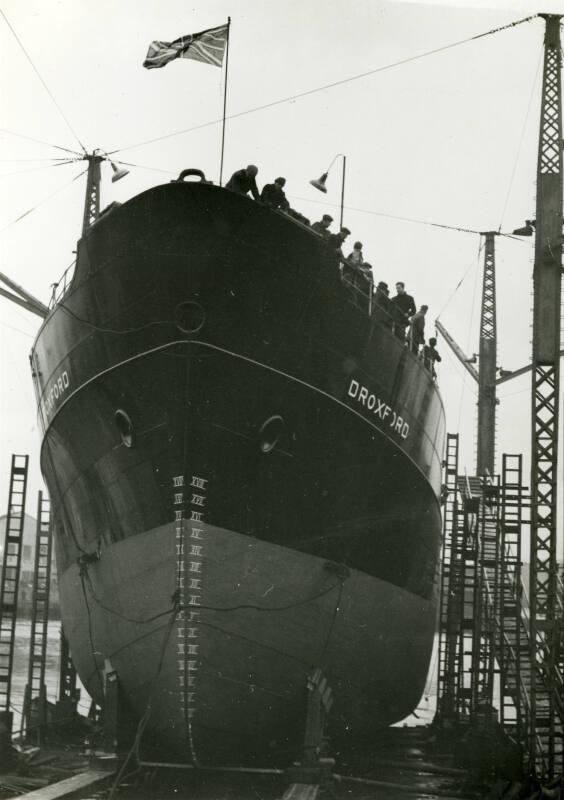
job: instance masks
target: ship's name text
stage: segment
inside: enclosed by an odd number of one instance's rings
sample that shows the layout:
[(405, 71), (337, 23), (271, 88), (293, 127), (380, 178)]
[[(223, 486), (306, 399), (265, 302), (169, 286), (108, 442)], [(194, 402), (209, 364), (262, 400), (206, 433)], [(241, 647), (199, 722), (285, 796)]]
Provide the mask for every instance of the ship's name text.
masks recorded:
[(389, 427), (404, 439), (408, 438), (409, 432), (409, 424), (392, 408), (356, 380), (352, 379), (348, 389), (348, 396), (355, 400), (367, 410), (383, 421), (389, 420)]
[(70, 383), (69, 377), (66, 369), (62, 374), (53, 380), (52, 387), (46, 396), (44, 402), (45, 409), (47, 414), (51, 414), (57, 401), (59, 400), (69, 387)]

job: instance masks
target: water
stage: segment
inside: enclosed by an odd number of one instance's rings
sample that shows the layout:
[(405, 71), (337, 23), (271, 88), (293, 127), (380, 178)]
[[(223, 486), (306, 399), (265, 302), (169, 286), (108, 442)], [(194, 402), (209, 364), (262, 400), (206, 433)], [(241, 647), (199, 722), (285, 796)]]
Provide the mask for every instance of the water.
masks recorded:
[[(21, 729), (25, 687), (28, 681), (28, 669), (30, 650), (31, 620), (17, 620), (11, 691), (11, 709), (14, 713), (13, 730), (16, 735)], [(57, 702), (59, 687), (60, 652), (60, 638), (61, 622), (53, 621), (48, 624), (47, 641), (47, 652), (45, 677), (47, 700), (52, 703)], [(77, 684), (81, 691), (81, 699), (79, 703), (79, 712), (87, 715), (90, 705), (90, 698), (78, 680)]]

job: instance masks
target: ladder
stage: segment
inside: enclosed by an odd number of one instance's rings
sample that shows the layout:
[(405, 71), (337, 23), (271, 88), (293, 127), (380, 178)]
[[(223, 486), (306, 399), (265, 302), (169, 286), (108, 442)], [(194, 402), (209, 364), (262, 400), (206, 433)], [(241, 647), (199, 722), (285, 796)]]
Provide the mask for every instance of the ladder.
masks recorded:
[(479, 511), (477, 525), (476, 590), (474, 602), (474, 636), (472, 646), (472, 710), (475, 714), (481, 709), (493, 710), (494, 679), (496, 669), (494, 653), (496, 630), (496, 612), (499, 595), (499, 563), (500, 541), (499, 508), (499, 487), (496, 480), (488, 478), (481, 478)]
[[(522, 481), (522, 457), (503, 456), (502, 487), (502, 547), (499, 612), (499, 650), (501, 703), (500, 720), (505, 730), (520, 742), (525, 753), (534, 753), (534, 761), (529, 764), (530, 770), (540, 775), (548, 775), (561, 767), (563, 760), (563, 742), (564, 710), (558, 698), (564, 682), (550, 650), (553, 645), (550, 630), (538, 625), (532, 641), (528, 599), (522, 582), (521, 567), (521, 529), (529, 520), (524, 520), (524, 510), (530, 507), (530, 498), (526, 496)], [(532, 702), (533, 680), (535, 680), (535, 703)], [(557, 598), (556, 608), (562, 610)]]
[(458, 545), (460, 553), (459, 558), (460, 586), (459, 621), (460, 631), (458, 641), (458, 710), (459, 722), (462, 718), (469, 719), (475, 695), (475, 682), (478, 674), (474, 672), (477, 664), (476, 646), (480, 638), (481, 597), (480, 592), (481, 583), (480, 576), (480, 524), (479, 515), (481, 499), (479, 479), (462, 476), (458, 480), (458, 487), (462, 500), (461, 527)]
[[(536, 625), (532, 634), (528, 602), (522, 580), (522, 528), (531, 522), (525, 518), (531, 500), (523, 484), (522, 456), (504, 454), (501, 478), (456, 476), (457, 442), (449, 436), (447, 449), (446, 478), (450, 499), (445, 510), (445, 535), (440, 609), (438, 721), (452, 720), (456, 725), (467, 724), (470, 720), (495, 721), (494, 686), (499, 685), (499, 720), (506, 733), (519, 742), (524, 754), (535, 754), (528, 766), (530, 771), (539, 775), (550, 775), (562, 763), (564, 756), (564, 670), (557, 664), (563, 653), (552, 651), (557, 638), (549, 625)], [(564, 618), (564, 589), (558, 575), (554, 622), (561, 625)]]
[(23, 540), (25, 505), (27, 488), (29, 456), (12, 454), (8, 509), (6, 521), (5, 540), (0, 589), (0, 712), (10, 713), (10, 696), (15, 640), (18, 593)]
[(526, 747), (528, 737), (527, 722), (530, 709), (529, 704), (530, 671), (529, 654), (530, 650), (528, 624), (523, 608), (522, 563), (521, 531), (524, 524), (523, 513), (525, 501), (523, 478), (522, 455), (504, 455), (502, 461), (500, 522), (501, 526), (500, 589), (498, 606), (499, 624), (498, 655), (500, 670), (500, 722), (506, 732)]
[(493, 718), (493, 694), (496, 669), (494, 647), (496, 632), (496, 614), (498, 590), (499, 521), (498, 517), (499, 489), (495, 478), (475, 476), (458, 476), (457, 485), (462, 501), (462, 525), (458, 545), (460, 552), (459, 561), (460, 585), (457, 687), (458, 721), (472, 717)]
[[(52, 536), (49, 499), (40, 491), (38, 497), (34, 576), (32, 604), (29, 660), (28, 669), (28, 679), (25, 692), (24, 709), (24, 717), (28, 735), (34, 727), (40, 740), (42, 726), (46, 724), (46, 697), (45, 674), (47, 647), (49, 601), (52, 553)], [(32, 726), (32, 707), (35, 701), (39, 701), (38, 725)]]
[(439, 637), (437, 714), (438, 722), (448, 724), (456, 718), (459, 663), (458, 642), (460, 624), (461, 584), (460, 564), (461, 516), (459, 508), (457, 483), (459, 440), (458, 434), (447, 434), (447, 442), (444, 478), (445, 502), (444, 508), (442, 564), (440, 594)]

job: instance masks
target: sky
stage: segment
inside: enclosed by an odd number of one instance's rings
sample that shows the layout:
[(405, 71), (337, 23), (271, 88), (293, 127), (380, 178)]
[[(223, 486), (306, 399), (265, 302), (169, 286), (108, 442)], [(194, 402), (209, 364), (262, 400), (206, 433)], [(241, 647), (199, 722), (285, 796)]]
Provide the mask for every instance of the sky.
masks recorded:
[[(112, 185), (110, 165), (103, 164), (102, 206), (129, 198), (150, 187), (170, 180), (186, 167), (199, 167), (215, 182), (219, 176), (224, 70), (187, 59), (150, 72), (141, 66), (151, 40), (169, 40), (221, 24), (231, 15), (227, 108), (226, 132), (224, 178), (248, 163), (257, 164), (259, 186), (283, 174), (291, 204), (313, 221), (328, 211), (338, 218), (342, 159), (337, 158), (328, 178), (328, 195), (322, 195), (308, 184), (325, 170), (336, 154), (346, 154), (345, 222), (373, 265), (376, 281), (404, 281), (418, 304), (428, 304), (427, 337), (437, 316), (468, 355), (478, 351), (483, 250), (479, 234), (458, 230), (510, 232), (535, 216), (535, 189), (544, 24), (539, 18), (469, 42), (465, 40), (541, 12), (564, 13), (563, 2), (450, 2), (446, 3), (325, 0), (204, 0), (192, 3), (180, 0), (0, 0), (0, 53), (3, 82), (0, 110), (0, 270), (47, 304), (52, 286), (71, 263), (81, 229), (85, 189), (84, 160), (63, 165), (46, 159), (67, 158), (67, 151), (98, 148), (131, 165), (128, 177)], [(28, 356), (40, 319), (0, 298), (0, 510), (7, 501), (11, 452), (31, 454), (28, 512), (34, 513), (37, 492), (42, 486), (39, 464), (39, 436)], [(530, 362), (533, 240), (496, 237), (498, 366), (514, 370)], [(461, 434), (461, 463), (468, 474), (475, 474), (476, 384), (440, 339), (441, 361), (439, 379), (449, 431)], [(530, 452), (530, 374), (499, 386), (497, 453), (524, 453), (527, 471)], [(253, 111), (286, 97), (295, 99)]]

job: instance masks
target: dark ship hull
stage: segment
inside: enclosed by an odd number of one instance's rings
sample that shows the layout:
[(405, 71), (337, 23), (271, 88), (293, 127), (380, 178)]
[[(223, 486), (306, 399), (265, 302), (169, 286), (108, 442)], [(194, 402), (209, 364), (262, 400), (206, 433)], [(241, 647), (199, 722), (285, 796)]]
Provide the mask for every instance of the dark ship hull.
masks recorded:
[(334, 253), (309, 228), (243, 197), (206, 184), (175, 183), (150, 190), (100, 218), (80, 243), (74, 282), (47, 319), (34, 346), (32, 361), (44, 431), (42, 464), (55, 518), (63, 623), (82, 682), (101, 703), (105, 670), (116, 670), (129, 706), (177, 756), (199, 763), (238, 761), (267, 753), (287, 762), (302, 738), (307, 677), (313, 667), (321, 667), (334, 693), (329, 732), (338, 746), (346, 747), (410, 713), (423, 691), (434, 634), (440, 526), (439, 495), (444, 419), (441, 401), (430, 374), (392, 333), (384, 314), (370, 316), (356, 292), (343, 285)]

